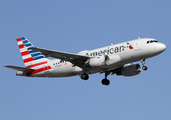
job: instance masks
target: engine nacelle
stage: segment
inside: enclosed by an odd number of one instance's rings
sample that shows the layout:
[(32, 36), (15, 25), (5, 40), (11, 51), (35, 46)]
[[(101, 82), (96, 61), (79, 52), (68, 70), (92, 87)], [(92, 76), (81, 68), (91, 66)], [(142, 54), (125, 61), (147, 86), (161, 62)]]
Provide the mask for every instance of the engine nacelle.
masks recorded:
[(106, 55), (105, 57), (105, 61), (106, 65), (110, 65), (115, 64), (121, 61), (121, 59), (119, 55), (109, 55), (111, 56)]
[(105, 64), (105, 56), (100, 56), (93, 58), (89, 59), (87, 64), (91, 66), (92, 67), (104, 66)]
[(121, 61), (121, 59), (118, 55), (114, 55), (110, 56), (106, 55), (107, 56), (100, 56), (89, 59), (86, 64), (92, 67), (96, 67), (100, 66), (111, 65), (117, 63)]
[(117, 74), (116, 72), (117, 75), (130, 76), (134, 76), (140, 74), (141, 70), (141, 66), (138, 64), (126, 64)]

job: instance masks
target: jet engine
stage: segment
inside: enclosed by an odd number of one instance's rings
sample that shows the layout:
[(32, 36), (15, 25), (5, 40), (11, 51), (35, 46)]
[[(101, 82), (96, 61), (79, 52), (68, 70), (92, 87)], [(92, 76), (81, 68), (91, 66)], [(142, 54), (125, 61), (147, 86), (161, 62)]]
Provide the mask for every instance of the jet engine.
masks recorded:
[(121, 59), (119, 55), (109, 55), (111, 56), (106, 55), (105, 58), (105, 63), (106, 65), (110, 65), (115, 64), (121, 61)]
[(99, 57), (95, 57), (90, 59), (85, 63), (88, 65), (92, 67), (104, 66), (105, 64), (105, 56), (97, 56)]
[(138, 64), (126, 64), (120, 71), (116, 73), (117, 75), (130, 76), (134, 76), (140, 74), (141, 70), (141, 66)]
[(107, 65), (105, 66), (115, 64), (121, 61), (121, 58), (117, 55), (113, 55), (109, 56), (107, 55), (105, 56), (100, 56), (89, 59), (86, 63), (86, 65), (88, 65), (92, 67), (104, 66)]

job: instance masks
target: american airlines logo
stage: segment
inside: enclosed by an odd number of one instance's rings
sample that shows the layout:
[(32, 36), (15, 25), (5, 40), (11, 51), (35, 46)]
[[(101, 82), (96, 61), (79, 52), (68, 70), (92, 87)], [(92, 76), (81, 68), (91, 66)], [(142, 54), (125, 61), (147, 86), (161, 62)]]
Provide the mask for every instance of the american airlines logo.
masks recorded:
[(129, 45), (129, 49), (133, 49), (132, 45), (129, 44), (129, 42), (127, 42), (127, 45)]
[(86, 56), (100, 56), (112, 54), (121, 52), (125, 50), (125, 48), (133, 49), (132, 44), (131, 46), (129, 42), (127, 42), (127, 46), (122, 46), (124, 45), (117, 47), (110, 47), (112, 48), (108, 47), (108, 48), (97, 52), (87, 53), (86, 52)]

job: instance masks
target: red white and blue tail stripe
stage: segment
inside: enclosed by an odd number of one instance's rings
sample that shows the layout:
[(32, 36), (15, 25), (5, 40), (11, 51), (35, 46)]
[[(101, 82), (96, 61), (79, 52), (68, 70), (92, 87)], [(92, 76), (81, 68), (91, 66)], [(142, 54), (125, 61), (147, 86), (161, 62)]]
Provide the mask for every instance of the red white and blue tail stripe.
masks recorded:
[(47, 57), (46, 59), (45, 56), (41, 54), (41, 52), (36, 51), (28, 49), (29, 47), (33, 47), (33, 45), (29, 42), (30, 41), (26, 39), (28, 38), (23, 37), (21, 38), (16, 39), (21, 53), (22, 58), (26, 68), (31, 68), (36, 70), (25, 74), (27, 74), (27, 76), (28, 76), (38, 73), (45, 71), (49, 69), (51, 69), (51, 67), (47, 65), (48, 61)]

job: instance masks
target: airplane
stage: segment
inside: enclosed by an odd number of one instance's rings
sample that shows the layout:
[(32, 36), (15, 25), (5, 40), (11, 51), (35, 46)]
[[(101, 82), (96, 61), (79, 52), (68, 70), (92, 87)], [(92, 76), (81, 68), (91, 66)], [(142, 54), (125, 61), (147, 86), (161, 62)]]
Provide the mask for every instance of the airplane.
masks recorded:
[[(152, 57), (156, 56), (165, 51), (166, 45), (157, 41), (156, 39), (150, 38), (139, 38), (134, 40), (128, 41), (121, 43), (100, 48), (92, 50), (86, 50), (82, 51), (77, 54), (70, 53), (40, 48), (36, 47), (25, 37), (21, 37), (16, 39), (18, 44), (25, 67), (21, 67), (9, 65), (3, 66), (5, 67), (19, 71), (15, 74), (18, 76), (35, 77), (45, 77), (49, 78), (58, 77), (66, 77), (77, 76), (79, 75), (81, 79), (85, 80), (89, 80), (89, 74), (100, 73), (105, 73), (105, 78), (101, 82), (102, 84), (107, 86), (111, 83), (107, 78), (108, 75), (122, 75), (126, 77), (133, 76), (137, 75), (141, 73), (141, 65), (132, 62), (141, 61), (143, 70), (147, 70), (147, 66), (145, 66), (145, 60)], [(54, 58), (56, 59), (48, 59), (48, 57)]]

